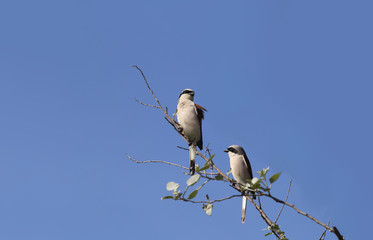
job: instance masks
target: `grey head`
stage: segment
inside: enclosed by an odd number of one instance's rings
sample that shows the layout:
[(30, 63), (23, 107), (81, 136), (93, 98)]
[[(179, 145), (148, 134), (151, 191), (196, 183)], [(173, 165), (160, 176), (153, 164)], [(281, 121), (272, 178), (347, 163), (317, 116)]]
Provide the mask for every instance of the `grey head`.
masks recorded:
[(229, 152), (241, 155), (246, 155), (245, 151), (244, 150), (241, 146), (237, 145), (233, 145), (229, 146), (225, 151), (224, 149), (224, 152), (228, 152), (229, 154)]
[(179, 99), (183, 97), (183, 98), (187, 98), (188, 99), (193, 100), (195, 93), (192, 89), (184, 89), (179, 96)]

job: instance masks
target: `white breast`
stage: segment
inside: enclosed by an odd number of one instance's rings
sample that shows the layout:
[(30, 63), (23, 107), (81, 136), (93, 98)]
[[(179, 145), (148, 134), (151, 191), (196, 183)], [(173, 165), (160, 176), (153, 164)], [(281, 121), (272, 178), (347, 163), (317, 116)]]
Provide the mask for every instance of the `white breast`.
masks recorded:
[(179, 101), (177, 108), (177, 117), (178, 121), (189, 140), (195, 143), (201, 138), (200, 126), (200, 122), (197, 115), (197, 111), (194, 102), (190, 100), (186, 99), (183, 99)]
[(244, 159), (243, 155), (239, 155), (234, 153), (229, 152), (230, 161), (230, 165), (232, 170), (232, 174), (236, 181), (242, 184), (245, 184), (250, 177), (249, 172)]

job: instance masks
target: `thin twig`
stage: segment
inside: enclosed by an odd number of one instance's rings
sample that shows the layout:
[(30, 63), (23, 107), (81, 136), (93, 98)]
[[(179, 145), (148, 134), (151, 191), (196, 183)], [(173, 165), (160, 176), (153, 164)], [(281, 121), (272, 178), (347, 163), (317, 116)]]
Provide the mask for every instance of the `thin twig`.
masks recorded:
[(176, 147), (183, 150), (189, 151), (189, 149), (179, 146)]
[[(326, 236), (326, 233), (328, 229), (325, 228), (325, 229), (321, 236), (319, 240), (324, 240)], [(327, 225), (329, 226), (330, 222), (330, 220)]]
[[(285, 205), (286, 204), (283, 204), (279, 213), (278, 214), (278, 215), (275, 221), (274, 221), (276, 224), (282, 212)], [(287, 201), (289, 194), (292, 182), (292, 180), (290, 180), (290, 181), (287, 193), (285, 200), (285, 202)]]
[(198, 190), (198, 191), (207, 184), (210, 180), (209, 179), (202, 184), (200, 185), (202, 186), (200, 186), (195, 189)]
[(281, 203), (292, 208), (300, 214), (312, 220), (318, 224), (322, 226), (332, 232), (336, 234), (335, 230), (327, 225), (321, 222), (312, 216), (307, 213), (302, 211), (299, 209), (293, 204), (288, 203), (273, 196), (262, 192), (258, 193), (263, 196), (266, 196), (270, 198), (279, 203)]
[(158, 106), (147, 104), (140, 101), (135, 98), (135, 101), (140, 104), (146, 106), (159, 109), (161, 108)]
[(153, 91), (150, 87), (150, 85), (149, 85), (145, 76), (143, 72), (137, 65), (133, 65), (132, 67), (134, 67), (139, 70), (147, 86), (153, 97), (156, 101), (160, 109), (166, 114), (166, 111), (164, 111), (159, 101), (156, 97)]
[(243, 195), (234, 195), (220, 199), (217, 199), (212, 201), (208, 200), (209, 201), (195, 201), (188, 199), (182, 198), (178, 198), (181, 200), (186, 202), (195, 203), (203, 204), (210, 203), (220, 202), (233, 198), (237, 197), (241, 197)]
[[(209, 148), (208, 148), (210, 144), (209, 142), (206, 146), (204, 154), (205, 157), (207, 153), (207, 152), (210, 153), (209, 150)], [(210, 156), (211, 158), (211, 155), (209, 154)]]
[[(271, 227), (275, 225), (268, 217), (264, 211), (263, 212), (262, 208), (257, 205), (252, 198), (246, 196), (246, 197), (255, 207), (260, 214), (263, 219), (267, 224), (267, 225)], [(283, 238), (285, 238), (285, 235), (283, 233), (279, 233), (275, 231), (275, 230), (271, 228), (272, 233), (278, 238), (280, 239), (280, 237)]]
[[(213, 166), (218, 172), (221, 176), (222, 176), (227, 180), (230, 182), (233, 182), (233, 180), (231, 179), (225, 174), (211, 161), (211, 162)], [(206, 161), (208, 161), (208, 158), (203, 155), (197, 150), (196, 153), (198, 155)]]
[(187, 186), (184, 192), (181, 197), (182, 198), (184, 198), (185, 195), (190, 186), (191, 185), (187, 185)]
[(157, 160), (152, 160), (140, 161), (136, 160), (127, 154), (125, 155), (131, 160), (137, 163), (162, 163), (174, 166), (188, 170), (190, 169), (186, 167), (184, 167), (184, 166), (169, 162), (165, 161)]

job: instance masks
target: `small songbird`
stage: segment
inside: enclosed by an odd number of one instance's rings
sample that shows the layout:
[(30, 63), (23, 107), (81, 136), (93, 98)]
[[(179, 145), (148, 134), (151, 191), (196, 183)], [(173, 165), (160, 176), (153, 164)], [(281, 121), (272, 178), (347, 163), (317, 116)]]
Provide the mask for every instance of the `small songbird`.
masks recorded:
[[(253, 177), (252, 170), (250, 163), (246, 154), (244, 150), (241, 146), (237, 145), (232, 145), (227, 148), (224, 152), (227, 152), (230, 159), (230, 165), (232, 173), (233, 176), (238, 183), (242, 185), (246, 185), (249, 179), (250, 181)], [(247, 198), (243, 195), (242, 202), (242, 213), (241, 222), (244, 223), (245, 219)], [(254, 194), (256, 193), (252, 191), (250, 193)], [(253, 196), (253, 199), (256, 199), (256, 196)]]
[(191, 89), (186, 89), (181, 92), (179, 98), (177, 108), (177, 118), (182, 130), (188, 139), (189, 141), (189, 148), (190, 170), (190, 174), (194, 176), (195, 170), (195, 165), (196, 145), (202, 150), (203, 146), (202, 133), (202, 120), (204, 117), (204, 112), (206, 109), (197, 104), (194, 103), (194, 96), (195, 92)]

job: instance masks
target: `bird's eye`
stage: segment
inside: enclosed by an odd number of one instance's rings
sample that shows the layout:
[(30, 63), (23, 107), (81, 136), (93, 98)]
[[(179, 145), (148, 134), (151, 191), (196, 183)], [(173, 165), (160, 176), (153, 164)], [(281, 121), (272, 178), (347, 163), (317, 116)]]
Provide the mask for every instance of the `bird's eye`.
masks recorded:
[(230, 147), (229, 146), (228, 151), (235, 153), (236, 152), (234, 148)]

